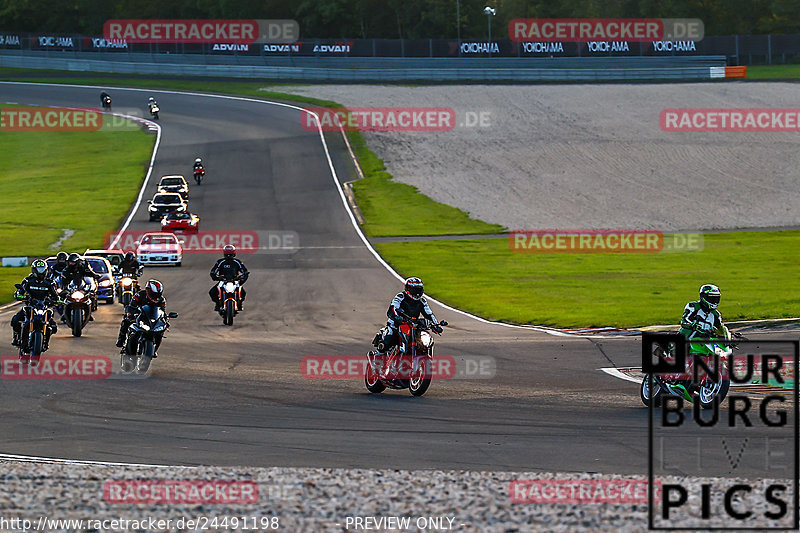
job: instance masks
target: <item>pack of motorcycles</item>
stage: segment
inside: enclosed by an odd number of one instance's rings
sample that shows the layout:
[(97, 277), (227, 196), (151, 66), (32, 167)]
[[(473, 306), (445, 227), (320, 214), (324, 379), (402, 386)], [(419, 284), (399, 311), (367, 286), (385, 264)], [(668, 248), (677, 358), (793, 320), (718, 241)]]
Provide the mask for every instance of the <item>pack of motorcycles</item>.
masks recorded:
[[(22, 329), (22, 341), (19, 350), (20, 363), (34, 366), (38, 364), (42, 354), (48, 350), (52, 329), (50, 325), (56, 311), (60, 314), (62, 320), (70, 330), (73, 337), (81, 337), (84, 329), (92, 319), (92, 313), (98, 309), (97, 293), (97, 282), (91, 277), (65, 284), (61, 278), (55, 277), (59, 295), (58, 301), (27, 298), (23, 309), (25, 316)], [(125, 345), (121, 352), (121, 372), (127, 374), (146, 374), (155, 355), (155, 349), (169, 327), (168, 318), (178, 318), (177, 313), (166, 313), (156, 306), (144, 305), (128, 328)], [(117, 299), (126, 310), (138, 288), (137, 276), (129, 273), (114, 273), (114, 280)], [(16, 284), (18, 290), (23, 286)]]
[[(422, 396), (428, 389), (433, 377), (434, 331), (430, 322), (423, 318), (405, 317), (398, 330), (398, 342), (383, 354), (372, 349), (367, 354), (364, 375), (365, 386), (372, 393), (379, 393), (387, 389), (408, 389), (413, 396)], [(89, 276), (80, 281), (73, 281), (66, 285), (57, 278), (59, 301), (27, 299), (23, 308), (25, 313), (19, 357), (22, 364), (38, 365), (42, 354), (47, 351), (52, 331), (50, 325), (56, 309), (74, 337), (80, 337), (84, 329), (92, 319), (92, 312), (97, 310), (97, 282)], [(158, 346), (169, 327), (168, 319), (178, 317), (177, 313), (166, 314), (159, 306), (143, 305), (129, 325), (124, 345), (120, 355), (120, 369), (122, 374), (142, 375), (147, 373)], [(114, 281), (117, 300), (126, 310), (138, 288), (137, 275), (130, 273), (115, 273)], [(442, 321), (439, 325), (446, 326), (448, 322)]]

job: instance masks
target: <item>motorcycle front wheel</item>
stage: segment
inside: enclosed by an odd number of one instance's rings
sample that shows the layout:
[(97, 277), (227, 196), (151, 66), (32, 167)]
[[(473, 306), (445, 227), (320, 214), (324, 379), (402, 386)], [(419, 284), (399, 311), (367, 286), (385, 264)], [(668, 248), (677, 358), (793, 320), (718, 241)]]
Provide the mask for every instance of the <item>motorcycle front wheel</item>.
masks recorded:
[(225, 308), (224, 312), (223, 321), (224, 325), (232, 326), (235, 312), (235, 302), (232, 300), (228, 300), (225, 304)]
[(384, 383), (379, 379), (378, 374), (373, 367), (372, 361), (370, 361), (366, 367), (365, 374), (365, 386), (369, 392), (375, 394), (380, 393), (384, 391), (386, 387)]
[(83, 309), (77, 308), (73, 308), (71, 315), (72, 327), (72, 335), (75, 337), (81, 337), (82, 333), (83, 321)]
[(423, 357), (419, 359), (417, 368), (413, 369), (409, 382), (409, 389), (412, 395), (417, 396), (422, 396), (428, 389), (430, 385), (432, 377), (431, 364), (431, 359), (428, 357)]
[(138, 374), (142, 374), (146, 373), (149, 368), (151, 362), (155, 351), (155, 346), (153, 340), (145, 340), (144, 343), (143, 351), (139, 358), (137, 362), (136, 371)]
[(31, 333), (29, 343), (31, 356), (38, 358), (42, 354), (43, 348), (43, 336), (41, 331), (35, 331)]
[(714, 403), (717, 402), (721, 403), (727, 395), (730, 387), (730, 380), (722, 378), (719, 383), (708, 380), (698, 387), (696, 399), (698, 401), (703, 409), (710, 409), (714, 407)]

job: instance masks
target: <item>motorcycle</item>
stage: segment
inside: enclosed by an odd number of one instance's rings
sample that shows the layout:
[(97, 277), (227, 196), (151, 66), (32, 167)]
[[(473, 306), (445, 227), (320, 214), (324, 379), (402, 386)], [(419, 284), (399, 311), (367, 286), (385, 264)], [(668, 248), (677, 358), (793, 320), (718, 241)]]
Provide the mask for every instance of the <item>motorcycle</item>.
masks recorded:
[(218, 282), (219, 300), (222, 306), (219, 312), (223, 319), (223, 325), (232, 326), (234, 318), (241, 309), (241, 286), (239, 278), (232, 280), (223, 280)]
[[(649, 375), (645, 375), (640, 386), (640, 396), (644, 405), (649, 407), (652, 401), (656, 407), (660, 405), (665, 395), (672, 395), (680, 397), (687, 401), (696, 402), (704, 409), (710, 409), (714, 407), (715, 402), (722, 402), (727, 395), (730, 387), (729, 366), (732, 361), (733, 350), (737, 345), (730, 343), (731, 337), (728, 333), (723, 337), (713, 337), (700, 340), (698, 339), (688, 341), (686, 364), (683, 374), (652, 374), (652, 389)], [(665, 360), (674, 360), (675, 345), (670, 343), (666, 352), (659, 346), (654, 347), (654, 355)], [(697, 357), (701, 358), (706, 366), (712, 370), (717, 369), (716, 376), (706, 372), (698, 373), (697, 380), (694, 379), (694, 362)], [(736, 338), (745, 339), (739, 334), (734, 334)]]
[[(368, 362), (365, 372), (365, 386), (370, 393), (382, 393), (386, 388), (397, 389), (408, 389), (413, 396), (421, 396), (427, 391), (431, 383), (434, 346), (434, 339), (431, 333), (433, 324), (425, 318), (416, 319), (409, 317), (404, 317), (398, 328), (399, 342), (384, 356), (378, 356), (377, 351), (368, 351), (367, 356)], [(447, 326), (447, 321), (440, 321), (440, 326)]]
[(157, 104), (153, 104), (149, 106), (149, 110), (151, 115), (154, 120), (158, 120), (159, 116), (158, 114), (159, 112), (159, 107)]
[(194, 178), (198, 186), (199, 184), (200, 186), (203, 176), (204, 178), (205, 171), (203, 167), (199, 167), (201, 168), (194, 168)]
[(134, 295), (138, 289), (138, 279), (134, 274), (128, 273), (124, 273), (117, 276), (117, 294), (118, 300), (125, 308), (129, 305)]
[(102, 106), (104, 110), (110, 111), (111, 109), (111, 101), (112, 101), (110, 96), (104, 96), (102, 100)]
[(138, 317), (130, 324), (121, 356), (121, 369), (124, 374), (134, 372), (138, 374), (146, 373), (155, 355), (156, 347), (160, 342), (169, 327), (167, 319), (178, 318), (178, 313), (165, 314), (164, 310), (157, 306), (143, 305), (140, 310)]
[(93, 320), (91, 313), (97, 308), (96, 300), (93, 296), (96, 290), (96, 280), (87, 277), (81, 282), (71, 281), (65, 291), (63, 314), (65, 321), (70, 328), (74, 337), (80, 337), (83, 330), (89, 321)]
[[(49, 347), (49, 341), (52, 333), (50, 323), (53, 317), (53, 311), (51, 307), (54, 303), (49, 299), (41, 300), (29, 298), (23, 309), (25, 316), (22, 326), (21, 345), (19, 349), (19, 360), (25, 364), (37, 365), (41, 356)], [(17, 284), (16, 288), (21, 289), (21, 285)], [(17, 299), (23, 300), (24, 296)]]

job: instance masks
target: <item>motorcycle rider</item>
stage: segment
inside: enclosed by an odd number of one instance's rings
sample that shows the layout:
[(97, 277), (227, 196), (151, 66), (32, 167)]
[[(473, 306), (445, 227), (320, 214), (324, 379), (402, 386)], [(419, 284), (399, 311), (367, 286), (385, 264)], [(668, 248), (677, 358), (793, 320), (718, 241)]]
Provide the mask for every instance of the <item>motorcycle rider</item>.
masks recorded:
[(152, 112), (153, 107), (158, 105), (156, 101), (153, 97), (149, 97), (148, 105), (148, 109)]
[(84, 277), (91, 277), (95, 279), (101, 279), (101, 274), (96, 273), (88, 263), (77, 253), (71, 253), (68, 257), (66, 266), (63, 271), (65, 285), (73, 281), (82, 282)]
[[(55, 283), (52, 279), (47, 276), (48, 270), (47, 264), (43, 260), (39, 259), (33, 262), (31, 266), (31, 274), (24, 278), (20, 285), (22, 287), (15, 292), (15, 297), (20, 298), (25, 297), (27, 301), (34, 300), (43, 300), (50, 298), (53, 302), (57, 302), (59, 298)], [(25, 319), (25, 310), (23, 309), (12, 317), (11, 324), (13, 331), (12, 345), (17, 346), (21, 345), (22, 326)], [(51, 329), (51, 334), (55, 334), (58, 328), (56, 323), (51, 317), (49, 325)]]
[(443, 330), (424, 297), (424, 288), (422, 280), (417, 277), (411, 277), (405, 280), (404, 291), (397, 294), (391, 302), (387, 311), (388, 320), (386, 327), (382, 328), (373, 341), (373, 345), (378, 349), (377, 355), (383, 356), (399, 341), (398, 328), (404, 317), (417, 318), (422, 315), (432, 323), (431, 329), (440, 334)]
[[(159, 280), (151, 279), (145, 284), (145, 288), (140, 290), (132, 297), (130, 305), (127, 308), (122, 320), (116, 346), (120, 348), (124, 348), (127, 332), (129, 327), (137, 317), (143, 305), (151, 305), (156, 306), (164, 310), (166, 305), (166, 301), (163, 295), (163, 285)], [(155, 351), (157, 351), (161, 341), (161, 336), (156, 339)]]
[(195, 159), (193, 167), (193, 174), (199, 185), (201, 178), (197, 178), (198, 174), (201, 176), (204, 175), (204, 167), (202, 161), (199, 157)]
[[(85, 259), (76, 253), (72, 253), (68, 256), (67, 265), (63, 271), (62, 288), (68, 287), (71, 282), (75, 282), (80, 285), (83, 284), (85, 277), (90, 277), (96, 280), (100, 279), (102, 275), (95, 272)], [(97, 303), (96, 298), (96, 294), (92, 294), (93, 306), (95, 309)], [(94, 317), (90, 315), (88, 320), (93, 321)], [(66, 319), (62, 314), (62, 320)]]
[(130, 251), (128, 251), (118, 266), (118, 270), (119, 274), (131, 274), (138, 278), (142, 274), (143, 266), (137, 259), (134, 253)]
[(727, 329), (717, 308), (719, 304), (721, 295), (719, 288), (712, 284), (703, 284), (699, 291), (699, 300), (687, 303), (684, 309), (679, 332), (688, 339), (701, 338), (706, 338), (714, 336), (728, 338), (729, 334)]
[(110, 100), (110, 95), (104, 91), (102, 91), (100, 96), (101, 100), (101, 107), (104, 107), (105, 102), (106, 98), (109, 98)]
[[(717, 309), (720, 302), (721, 293), (718, 287), (712, 284), (705, 284), (700, 287), (698, 300), (687, 303), (684, 310), (679, 331), (687, 340), (698, 339), (705, 339), (713, 337), (730, 338), (729, 331), (722, 321), (722, 317)], [(676, 375), (673, 379), (672, 387), (685, 397), (690, 396), (687, 387), (693, 382), (684, 375)]]
[(63, 273), (67, 266), (68, 254), (63, 251), (59, 251), (56, 257), (56, 262), (50, 267), (49, 272), (49, 277), (55, 281), (58, 284), (61, 277), (63, 277)]
[[(249, 277), (249, 273), (243, 262), (235, 258), (236, 254), (236, 248), (230, 244), (223, 247), (223, 258), (218, 260), (212, 268), (210, 272), (210, 276), (215, 282), (222, 281), (231, 281), (236, 279), (240, 279), (240, 294), (241, 300), (238, 305), (238, 311), (243, 310), (243, 302), (246, 297), (246, 292), (243, 286)], [(215, 304), (215, 312), (219, 312), (223, 306), (219, 296), (219, 290), (216, 283), (209, 291), (209, 295)]]

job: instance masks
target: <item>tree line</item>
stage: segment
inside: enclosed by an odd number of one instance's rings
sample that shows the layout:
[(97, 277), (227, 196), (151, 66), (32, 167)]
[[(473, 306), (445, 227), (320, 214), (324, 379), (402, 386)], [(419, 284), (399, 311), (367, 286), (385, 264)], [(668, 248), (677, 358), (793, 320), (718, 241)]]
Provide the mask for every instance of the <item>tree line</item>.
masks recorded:
[(487, 5), (496, 9), (496, 15), (491, 17), (493, 38), (507, 38), (509, 21), (516, 18), (698, 18), (704, 21), (706, 35), (800, 33), (800, 0), (294, 0), (39, 0), (0, 0), (0, 31), (102, 34), (103, 23), (109, 19), (204, 19), (208, 18), (293, 19), (299, 22), (302, 38), (425, 38), (454, 39), (459, 35), (464, 39), (486, 39), (489, 21), (483, 11)]

